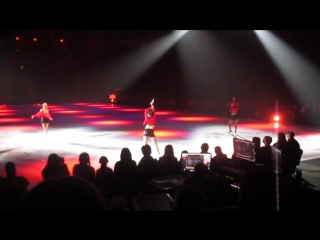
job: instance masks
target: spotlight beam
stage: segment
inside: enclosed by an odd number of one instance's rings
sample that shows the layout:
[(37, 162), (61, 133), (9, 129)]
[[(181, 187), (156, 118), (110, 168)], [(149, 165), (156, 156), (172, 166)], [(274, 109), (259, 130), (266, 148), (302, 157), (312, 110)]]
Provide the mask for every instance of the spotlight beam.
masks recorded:
[(255, 30), (258, 37), (262, 43), (268, 54), (278, 68), (284, 79), (288, 81), (289, 84), (298, 96), (297, 96), (302, 103), (306, 103), (307, 97), (313, 97), (318, 96), (316, 92), (319, 87), (319, 83), (320, 73), (315, 66), (300, 54), (293, 49), (284, 42), (269, 31), (265, 30)]
[(108, 68), (102, 74), (104, 81), (107, 81), (108, 85), (115, 85), (122, 88), (126, 87), (144, 73), (148, 69), (162, 56), (180, 39), (185, 35), (188, 30), (177, 30), (172, 33), (159, 39), (152, 43), (134, 52), (125, 58), (119, 60)]

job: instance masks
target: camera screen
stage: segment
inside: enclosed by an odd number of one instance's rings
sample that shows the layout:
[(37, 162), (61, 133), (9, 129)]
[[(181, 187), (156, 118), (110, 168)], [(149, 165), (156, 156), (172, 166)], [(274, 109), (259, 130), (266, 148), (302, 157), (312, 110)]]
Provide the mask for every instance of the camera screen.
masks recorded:
[(212, 157), (210, 153), (186, 153), (182, 154), (182, 164), (185, 170), (193, 170), (196, 164), (199, 163), (203, 163), (206, 165), (210, 164), (211, 158)]
[(255, 160), (254, 143), (250, 141), (234, 138), (233, 140), (234, 146), (234, 152), (236, 157), (242, 159), (255, 162)]

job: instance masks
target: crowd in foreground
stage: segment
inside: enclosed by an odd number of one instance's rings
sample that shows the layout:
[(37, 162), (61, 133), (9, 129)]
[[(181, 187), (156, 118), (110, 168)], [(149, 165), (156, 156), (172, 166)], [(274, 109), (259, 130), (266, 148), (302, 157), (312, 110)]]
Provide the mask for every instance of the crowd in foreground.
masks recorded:
[[(249, 162), (237, 157), (235, 153), (231, 158), (227, 157), (219, 146), (215, 146), (213, 156), (209, 167), (203, 163), (197, 163), (192, 172), (185, 171), (182, 153), (179, 159), (175, 155), (173, 146), (169, 144), (165, 146), (164, 153), (158, 160), (152, 157), (151, 147), (147, 144), (141, 148), (142, 155), (138, 162), (132, 159), (129, 148), (122, 148), (119, 159), (112, 170), (108, 165), (108, 159), (105, 155), (100, 158), (100, 168), (94, 169), (90, 164), (90, 155), (83, 151), (79, 156), (79, 163), (69, 170), (62, 157), (55, 153), (49, 154), (45, 168), (41, 172), (43, 179), (38, 185), (27, 191), (29, 182), (24, 176), (16, 176), (16, 164), (8, 161), (5, 166), (6, 176), (0, 178), (0, 209), (20, 211), (49, 210), (126, 211), (138, 211), (131, 200), (138, 196), (148, 196), (166, 192), (172, 200), (168, 203), (167, 210), (180, 211), (301, 211), (314, 210), (318, 208), (319, 192), (305, 187), (301, 179), (295, 177), (296, 168), (299, 164), (302, 150), (293, 133), (279, 133), (277, 141), (272, 144), (272, 137), (264, 136), (262, 140), (258, 137), (254, 137), (256, 158), (256, 162)], [(184, 181), (175, 187), (166, 190), (157, 188), (152, 183), (153, 179), (165, 178), (172, 176), (184, 176)], [(273, 147), (282, 152), (281, 171), (275, 170), (272, 152)], [(209, 144), (203, 143), (201, 147), (201, 153), (209, 153)]]

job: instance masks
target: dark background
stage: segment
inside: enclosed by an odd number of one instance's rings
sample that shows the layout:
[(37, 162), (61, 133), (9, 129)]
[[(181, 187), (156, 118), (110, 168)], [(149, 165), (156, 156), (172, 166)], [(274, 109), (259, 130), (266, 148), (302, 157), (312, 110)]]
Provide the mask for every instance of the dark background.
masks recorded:
[[(177, 44), (173, 46), (160, 58), (133, 81), (117, 81), (117, 72), (110, 73), (104, 70), (118, 62), (133, 52), (138, 51), (153, 41), (172, 33), (174, 30), (8, 30), (0, 32), (0, 102), (13, 104), (46, 102), (57, 103), (86, 101), (91, 102), (108, 102), (110, 93), (116, 92), (118, 96), (118, 102), (146, 105), (153, 97), (161, 100), (162, 106), (167, 107), (170, 102), (173, 109), (186, 110), (184, 100), (197, 101), (198, 105), (203, 106), (206, 100), (220, 105), (229, 101), (232, 96), (236, 96), (243, 103), (258, 102), (268, 104), (271, 109), (276, 101), (287, 106), (291, 104), (295, 105), (298, 109), (307, 104), (318, 107), (319, 97), (315, 96), (310, 100), (306, 97), (305, 101), (298, 100), (295, 93), (274, 64), (252, 30), (201, 30), (209, 33), (229, 50), (229, 57), (214, 55), (210, 41), (205, 44), (192, 45), (198, 49), (185, 49), (191, 64), (190, 68), (194, 67), (196, 77), (188, 75), (182, 66), (179, 51)], [(320, 64), (320, 51), (319, 47), (320, 31), (316, 30), (276, 30), (271, 31), (279, 37), (316, 66)], [(180, 40), (185, 41), (195, 39), (197, 31), (189, 31), (188, 35)], [(123, 73), (130, 66), (122, 66)], [(16, 35), (20, 38), (19, 42), (15, 39)], [(33, 38), (37, 38), (37, 42), (33, 42)], [(59, 39), (65, 40), (62, 44)], [(217, 110), (219, 115), (222, 110)], [(137, 62), (142, 60), (137, 58)]]

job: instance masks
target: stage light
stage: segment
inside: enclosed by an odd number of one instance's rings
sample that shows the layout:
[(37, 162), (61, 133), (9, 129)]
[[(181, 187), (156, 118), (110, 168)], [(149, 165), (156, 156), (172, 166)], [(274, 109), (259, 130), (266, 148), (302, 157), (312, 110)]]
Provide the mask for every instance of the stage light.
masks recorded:
[(37, 40), (37, 38), (33, 38), (33, 41), (36, 42)]
[(277, 115), (275, 115), (274, 118), (274, 128), (278, 129), (279, 127), (279, 123), (280, 117)]
[(60, 42), (63, 43), (65, 41), (62, 39), (60, 39)]
[(18, 37), (15, 38), (17, 42), (18, 41), (21, 39)]

